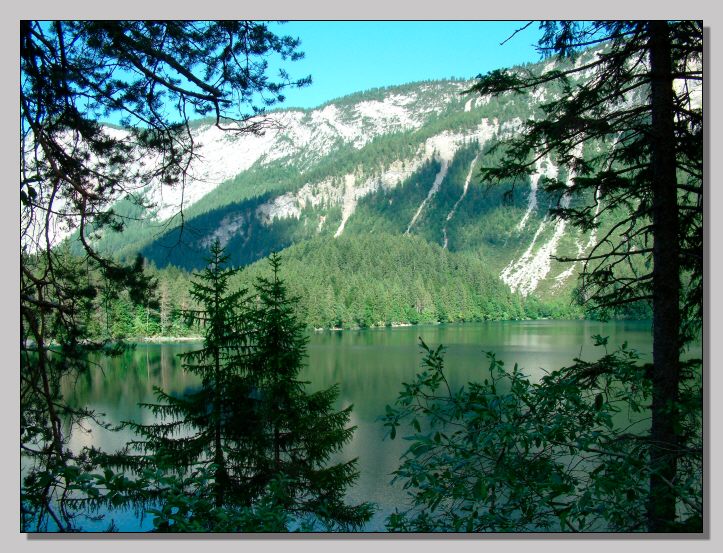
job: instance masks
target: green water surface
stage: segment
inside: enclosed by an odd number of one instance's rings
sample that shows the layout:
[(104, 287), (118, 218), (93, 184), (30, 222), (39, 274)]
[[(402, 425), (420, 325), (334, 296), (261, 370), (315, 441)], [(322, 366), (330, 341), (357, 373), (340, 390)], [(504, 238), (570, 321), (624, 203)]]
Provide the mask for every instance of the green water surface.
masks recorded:
[[(360, 477), (348, 497), (353, 501), (370, 501), (377, 504), (378, 511), (367, 527), (366, 531), (384, 531), (384, 519), (397, 506), (403, 506), (406, 496), (402, 488), (389, 482), (408, 441), (385, 439), (385, 431), (378, 418), (397, 396), (403, 381), (411, 381), (419, 368), (422, 356), (418, 344), (419, 336), (430, 346), (445, 344), (447, 376), (454, 390), (472, 380), (483, 380), (487, 375), (488, 362), (483, 351), (492, 351), (510, 367), (517, 362), (534, 381), (543, 374), (543, 369), (552, 369), (571, 364), (574, 357), (593, 359), (605, 352), (592, 346), (591, 335), (608, 336), (611, 349), (625, 341), (649, 360), (652, 347), (650, 323), (641, 321), (608, 322), (543, 320), (473, 323), (358, 330), (313, 332), (309, 335), (307, 366), (301, 375), (312, 391), (339, 383), (338, 409), (353, 404), (351, 423), (357, 427), (354, 437), (341, 454), (341, 460), (357, 457)], [(129, 420), (145, 423), (153, 422), (150, 411), (139, 407), (138, 402), (154, 402), (153, 387), (158, 385), (167, 392), (179, 394), (198, 386), (198, 378), (181, 368), (177, 354), (199, 347), (192, 343), (165, 343), (161, 344), (140, 344), (119, 358), (99, 360), (86, 375), (65, 384), (65, 394), (76, 405), (85, 405), (105, 415), (107, 420), (114, 423)], [(91, 445), (111, 451), (121, 447), (133, 436), (120, 432), (109, 432), (96, 428), (89, 433), (73, 432), (71, 447)], [(103, 530), (111, 517), (122, 532), (151, 529), (150, 518), (140, 521), (134, 514), (111, 513), (102, 524), (89, 526), (87, 530)]]

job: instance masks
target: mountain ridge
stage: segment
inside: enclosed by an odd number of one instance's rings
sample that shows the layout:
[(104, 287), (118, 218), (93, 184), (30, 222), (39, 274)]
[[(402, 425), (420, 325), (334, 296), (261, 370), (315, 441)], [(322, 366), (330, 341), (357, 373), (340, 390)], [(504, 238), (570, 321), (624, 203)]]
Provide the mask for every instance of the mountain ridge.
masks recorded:
[[(557, 202), (579, 201), (565, 196), (552, 197), (537, 191), (540, 177), (573, 178), (549, 156), (538, 163), (535, 172), (517, 186), (510, 199), (489, 189), (475, 178), (481, 165), (496, 162), (489, 146), (519, 131), (524, 119), (537, 116), (540, 103), (560, 92), (550, 88), (527, 95), (505, 94), (497, 98), (462, 96), (472, 81), (426, 81), (353, 94), (311, 110), (279, 110), (270, 114), (279, 125), (271, 125), (263, 136), (224, 134), (208, 122), (194, 127), (202, 158), (191, 170), (192, 182), (181, 190), (161, 195), (155, 190), (146, 190), (146, 199), (158, 206), (143, 221), (128, 224), (123, 234), (104, 233), (95, 242), (100, 248), (128, 257), (139, 251), (159, 266), (173, 263), (188, 269), (200, 267), (209, 244), (217, 238), (228, 248), (233, 262), (244, 266), (289, 245), (322, 236), (330, 239), (367, 232), (415, 233), (451, 251), (464, 251), (487, 261), (510, 290), (525, 296), (569, 294), (578, 267), (558, 264), (550, 256), (580, 254), (594, 244), (594, 234), (583, 234), (549, 218), (546, 210)], [(549, 71), (558, 66), (548, 61), (512, 71)], [(182, 223), (177, 216), (181, 195), (184, 203)]]

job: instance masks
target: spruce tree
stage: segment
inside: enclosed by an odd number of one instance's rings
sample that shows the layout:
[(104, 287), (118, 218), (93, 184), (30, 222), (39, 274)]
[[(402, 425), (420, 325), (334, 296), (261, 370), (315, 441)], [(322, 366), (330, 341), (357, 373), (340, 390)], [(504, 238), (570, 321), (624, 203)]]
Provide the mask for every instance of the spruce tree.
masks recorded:
[[(126, 423), (143, 438), (129, 445), (142, 453), (135, 465), (137, 472), (149, 467), (162, 472), (164, 479), (178, 486), (178, 482), (201, 482), (202, 486), (193, 485), (193, 492), (203, 501), (211, 498), (215, 508), (248, 506), (250, 502), (246, 479), (250, 445), (253, 441), (246, 430), (254, 425), (251, 388), (245, 370), (250, 344), (245, 312), (246, 290), (231, 290), (229, 281), (240, 269), (227, 267), (228, 257), (217, 239), (211, 248), (207, 266), (203, 272), (194, 274), (190, 295), (200, 308), (186, 312), (187, 318), (202, 330), (204, 338), (202, 348), (181, 354), (184, 369), (200, 376), (200, 388), (181, 397), (175, 397), (156, 387), (157, 404), (145, 404), (160, 421), (149, 425)], [(163, 501), (168, 488), (162, 485), (153, 499)]]
[[(291, 80), (285, 70), (277, 80), (268, 74), (268, 60), (292, 61), (301, 58), (296, 38), (273, 34), (266, 23), (250, 21), (19, 21), (20, 113), (20, 443), (23, 477), (21, 488), (21, 530), (27, 531), (83, 529), (77, 517), (96, 507), (99, 489), (90, 485), (88, 452), (70, 451), (70, 432), (96, 415), (86, 409), (70, 407), (61, 392), (60, 381), (87, 371), (89, 351), (120, 351), (115, 345), (93, 340), (88, 314), (100, 293), (126, 294), (133, 304), (147, 306), (152, 284), (144, 273), (142, 259), (126, 265), (98, 250), (96, 238), (105, 230), (122, 231), (126, 218), (109, 204), (122, 198), (139, 210), (148, 207), (143, 186), (155, 188), (190, 185), (190, 161), (198, 156), (200, 144), (192, 139), (191, 120), (209, 114), (219, 129), (242, 133), (259, 133), (268, 122), (261, 116), (265, 108), (282, 100), (286, 87), (304, 86), (310, 79)], [(74, 236), (72, 249), (57, 247), (64, 236)], [(102, 124), (102, 120), (119, 122), (121, 129)]]
[(255, 298), (249, 298), (245, 290), (231, 291), (230, 281), (239, 269), (227, 267), (228, 257), (217, 240), (212, 247), (206, 270), (194, 275), (190, 295), (200, 308), (187, 311), (187, 317), (203, 330), (204, 340), (202, 348), (181, 354), (184, 368), (200, 376), (200, 388), (178, 398), (156, 389), (157, 403), (145, 404), (159, 421), (148, 425), (126, 423), (141, 436), (129, 445), (141, 455), (116, 457), (115, 463), (133, 469), (137, 477), (125, 498), (145, 505), (155, 516), (154, 525), (162, 531), (281, 531), (291, 529), (358, 529), (371, 517), (371, 504), (347, 505), (344, 498), (347, 488), (357, 479), (356, 460), (334, 464), (331, 459), (351, 438), (355, 427), (347, 427), (352, 406), (338, 412), (332, 408), (338, 394), (337, 386), (308, 394), (298, 376), (304, 362), (306, 340), (305, 327), (296, 314), (298, 298), (290, 298), (278, 273), (280, 262), (277, 255), (271, 256), (272, 279), (258, 278)]
[[(482, 170), (487, 182), (512, 182), (531, 173), (534, 162), (549, 154), (575, 173), (570, 186), (561, 179), (541, 179), (542, 188), (558, 198), (558, 205), (550, 212), (585, 231), (600, 228), (602, 217), (614, 217), (612, 228), (598, 236), (595, 246), (578, 257), (561, 260), (584, 263), (578, 293), (582, 302), (606, 315), (621, 307), (648, 302), (653, 312), (653, 365), (649, 373), (652, 385), (652, 426), (649, 439), (649, 495), (647, 514), (649, 531), (676, 530), (678, 521), (680, 465), (693, 455), (701, 463), (697, 448), (689, 445), (700, 441), (700, 430), (683, 431), (684, 382), (696, 376), (679, 361), (682, 350), (699, 336), (703, 317), (703, 128), (702, 94), (703, 64), (703, 30), (702, 21), (676, 21), (548, 21), (541, 24), (544, 34), (539, 46), (542, 54), (558, 56), (554, 69), (543, 73), (495, 71), (480, 78), (470, 91), (494, 97), (511, 92), (524, 94), (545, 87), (558, 87), (552, 99), (541, 106), (542, 116), (527, 121), (522, 131), (501, 145), (503, 156), (498, 165)], [(598, 50), (585, 59), (577, 56), (593, 46)]]
[(342, 530), (358, 529), (372, 516), (371, 504), (348, 505), (344, 497), (346, 490), (357, 478), (356, 460), (330, 464), (331, 459), (352, 437), (355, 427), (348, 426), (352, 406), (336, 412), (333, 405), (339, 393), (337, 385), (310, 394), (305, 391), (305, 382), (298, 379), (305, 359), (307, 338), (304, 326), (297, 313), (298, 298), (290, 297), (285, 284), (279, 277), (280, 257), (274, 252), (269, 259), (272, 271), (271, 278), (259, 277), (255, 285), (257, 295), (251, 318), (255, 339), (249, 363), (252, 378), (257, 390), (261, 446), (255, 453), (255, 478), (258, 486), (263, 486), (275, 479), (283, 482), (283, 508), (298, 521), (320, 522), (329, 529)]

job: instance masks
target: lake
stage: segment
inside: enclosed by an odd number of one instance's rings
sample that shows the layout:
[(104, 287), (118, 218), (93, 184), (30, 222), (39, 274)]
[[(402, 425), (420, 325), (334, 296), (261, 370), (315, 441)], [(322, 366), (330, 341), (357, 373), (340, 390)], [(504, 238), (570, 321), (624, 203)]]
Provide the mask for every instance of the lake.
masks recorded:
[[(603, 354), (604, 350), (592, 346), (591, 335), (608, 336), (611, 350), (625, 341), (647, 359), (651, 359), (652, 339), (649, 321), (625, 321), (613, 322), (544, 320), (540, 321), (510, 321), (320, 332), (310, 333), (307, 366), (301, 375), (311, 391), (339, 384), (338, 409), (354, 404), (350, 422), (358, 428), (339, 460), (358, 457), (359, 479), (349, 494), (351, 502), (372, 501), (379, 509), (365, 531), (384, 531), (384, 522), (389, 513), (406, 502), (405, 491), (389, 482), (408, 441), (384, 439), (385, 431), (378, 418), (396, 398), (403, 382), (410, 382), (419, 369), (422, 356), (417, 342), (420, 336), (431, 348), (443, 343), (447, 350), (445, 358), (446, 374), (452, 386), (458, 388), (471, 380), (483, 380), (488, 374), (488, 361), (483, 352), (492, 351), (511, 368), (515, 362), (535, 381), (545, 373), (540, 369), (552, 369), (571, 364), (574, 356), (590, 360)], [(154, 401), (153, 387), (158, 386), (173, 394), (193, 389), (198, 383), (197, 377), (182, 370), (177, 354), (199, 347), (192, 343), (167, 343), (163, 344), (140, 344), (119, 358), (102, 360), (76, 381), (66, 382), (64, 392), (71, 402), (105, 414), (108, 421), (115, 423), (126, 420), (147, 423), (153, 422), (150, 410), (138, 408), (138, 402)], [(74, 432), (70, 447), (92, 445), (110, 451), (121, 448), (130, 436), (95, 428), (89, 433)], [(121, 531), (142, 531), (152, 528), (149, 516), (141, 521), (130, 512), (110, 514)], [(87, 524), (86, 530), (105, 530), (107, 521)]]

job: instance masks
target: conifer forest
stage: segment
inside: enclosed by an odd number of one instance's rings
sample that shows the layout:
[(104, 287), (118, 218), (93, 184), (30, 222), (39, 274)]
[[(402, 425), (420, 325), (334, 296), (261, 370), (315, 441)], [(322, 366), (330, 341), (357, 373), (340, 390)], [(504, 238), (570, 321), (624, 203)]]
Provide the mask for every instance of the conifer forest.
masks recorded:
[(537, 31), (534, 60), (464, 78), (431, 79), (360, 90), (313, 107), (295, 108), (292, 92), (314, 88), (316, 76), (303, 73), (305, 38), (265, 21), (21, 20), (20, 27), (20, 161), (19, 528), (21, 533), (120, 532), (231, 534), (326, 533), (590, 533), (704, 536), (708, 534), (704, 346), (704, 213), (703, 22), (694, 20), (566, 21), (519, 22), (509, 41), (528, 28)]

